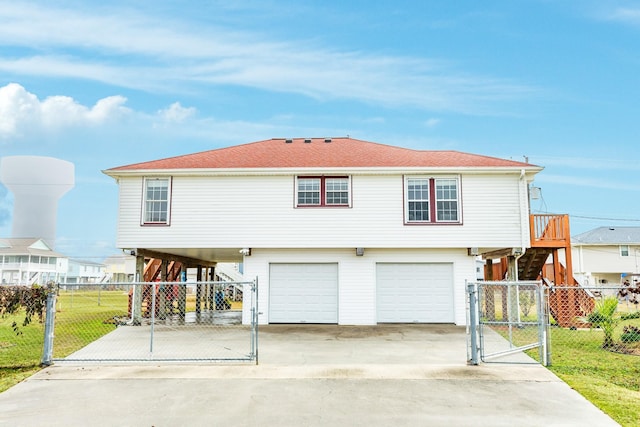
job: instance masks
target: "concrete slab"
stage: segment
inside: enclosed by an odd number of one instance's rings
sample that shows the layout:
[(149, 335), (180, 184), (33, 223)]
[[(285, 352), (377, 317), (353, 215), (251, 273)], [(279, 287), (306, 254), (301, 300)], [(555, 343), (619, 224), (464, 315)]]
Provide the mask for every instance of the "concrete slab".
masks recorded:
[(466, 338), (464, 328), (446, 325), (389, 325), (370, 327), (269, 325), (260, 329), (259, 365), (183, 364), (83, 364), (59, 363), (46, 369), (0, 395), (0, 425), (95, 426), (197, 426), (201, 425), (266, 426), (314, 426), (337, 425), (368, 426), (442, 426), (463, 425), (486, 426), (617, 426), (612, 420), (542, 366), (534, 364), (483, 364), (469, 367), (466, 363)]

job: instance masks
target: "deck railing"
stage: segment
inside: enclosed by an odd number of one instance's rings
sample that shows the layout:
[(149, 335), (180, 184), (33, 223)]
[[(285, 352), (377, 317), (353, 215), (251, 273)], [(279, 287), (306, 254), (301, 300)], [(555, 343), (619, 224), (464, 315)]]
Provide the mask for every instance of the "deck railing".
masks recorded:
[(530, 217), (531, 243), (531, 247), (558, 247), (556, 246), (567, 247), (570, 243), (569, 220), (568, 215), (544, 214), (532, 214)]

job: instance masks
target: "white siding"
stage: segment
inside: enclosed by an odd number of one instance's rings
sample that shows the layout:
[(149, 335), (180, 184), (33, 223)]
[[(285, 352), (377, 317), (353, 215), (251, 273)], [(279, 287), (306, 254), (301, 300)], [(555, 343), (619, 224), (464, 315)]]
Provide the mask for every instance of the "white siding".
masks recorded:
[(462, 248), (475, 247), (496, 248), (521, 246), (528, 237), (527, 211), (519, 193), (525, 184), (517, 174), (505, 175), (461, 175), (462, 212), (463, 225), (403, 225), (403, 175), (352, 175), (353, 208), (294, 208), (294, 176), (260, 176), (174, 177), (173, 183), (170, 226), (140, 226), (142, 187), (142, 178), (120, 178), (118, 247), (162, 248), (166, 247), (217, 248), (249, 247), (254, 248), (334, 248), (338, 247), (393, 248)]
[[(453, 263), (453, 307), (455, 324), (462, 325), (466, 323), (465, 301), (466, 281), (475, 281), (475, 258), (467, 255), (466, 250), (400, 249), (366, 249), (363, 257), (357, 257), (353, 248), (349, 249), (284, 250), (274, 249), (252, 251), (252, 255), (245, 258), (245, 279), (252, 280), (258, 277), (259, 323), (266, 324), (269, 318), (269, 263), (338, 263), (338, 323), (345, 325), (376, 325), (376, 263)], [(246, 312), (244, 316), (245, 322), (250, 313)]]
[(574, 246), (572, 250), (572, 257), (573, 271), (581, 273), (612, 273), (616, 274), (625, 273), (634, 273), (639, 271), (638, 268), (640, 264), (640, 251), (637, 246), (629, 245), (629, 255), (624, 257), (620, 254), (620, 245), (594, 245), (592, 246)]

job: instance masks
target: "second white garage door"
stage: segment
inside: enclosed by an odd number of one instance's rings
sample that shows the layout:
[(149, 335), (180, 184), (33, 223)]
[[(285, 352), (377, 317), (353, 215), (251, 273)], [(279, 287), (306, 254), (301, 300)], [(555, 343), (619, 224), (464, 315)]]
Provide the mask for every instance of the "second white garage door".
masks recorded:
[(453, 265), (449, 263), (377, 263), (376, 268), (377, 306), (377, 322), (382, 323), (414, 323), (454, 323), (453, 296)]
[(269, 295), (269, 323), (338, 323), (338, 265), (334, 263), (320, 264), (270, 264)]

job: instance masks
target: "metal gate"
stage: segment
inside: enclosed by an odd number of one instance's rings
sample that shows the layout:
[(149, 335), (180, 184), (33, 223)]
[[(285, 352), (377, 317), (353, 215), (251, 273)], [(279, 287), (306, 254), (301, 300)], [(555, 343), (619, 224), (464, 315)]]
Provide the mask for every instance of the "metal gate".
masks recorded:
[(73, 362), (164, 361), (258, 362), (257, 280), (250, 282), (177, 282), (84, 284), (62, 283), (50, 287), (47, 302), (43, 364), (69, 361)]
[[(478, 365), (479, 361), (486, 362), (496, 361), (510, 363), (540, 363), (547, 367), (550, 363), (549, 330), (549, 312), (545, 289), (541, 282), (529, 281), (487, 281), (467, 283), (468, 305), (468, 340), (469, 346), (468, 359), (470, 364)], [(538, 348), (537, 352), (523, 352)]]

